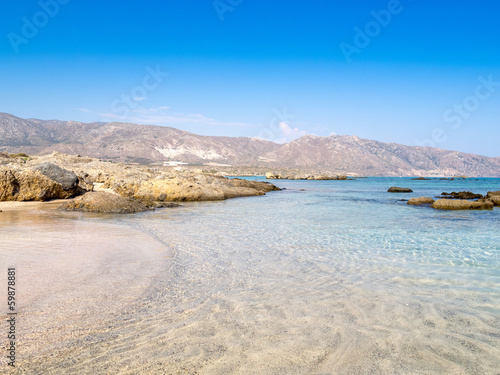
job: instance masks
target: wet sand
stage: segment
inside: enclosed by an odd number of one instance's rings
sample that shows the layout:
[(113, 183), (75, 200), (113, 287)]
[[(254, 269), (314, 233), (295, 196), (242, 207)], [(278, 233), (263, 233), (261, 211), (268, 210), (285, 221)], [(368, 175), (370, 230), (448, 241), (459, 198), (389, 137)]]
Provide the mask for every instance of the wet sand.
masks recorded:
[[(54, 211), (61, 203), (56, 201), (47, 203), (25, 202), (0, 202), (0, 251), (3, 268), (0, 278), (1, 290), (7, 290), (7, 267), (16, 267), (17, 338), (16, 369), (7, 368), (5, 354), (0, 357), (1, 372), (8, 371), (12, 373), (46, 373), (47, 369), (61, 368), (53, 373), (64, 373), (71, 359), (70, 351), (92, 341), (96, 343), (108, 340), (112, 337), (111, 327), (130, 311), (136, 311), (144, 303), (158, 274), (168, 269), (172, 261), (173, 252), (157, 240), (131, 228), (105, 223), (89, 216), (83, 221), (81, 214), (61, 213)], [(2, 332), (7, 333), (7, 303), (2, 308)], [(1, 340), (0, 351), (6, 354), (6, 340)], [(88, 357), (89, 362), (96, 359)]]

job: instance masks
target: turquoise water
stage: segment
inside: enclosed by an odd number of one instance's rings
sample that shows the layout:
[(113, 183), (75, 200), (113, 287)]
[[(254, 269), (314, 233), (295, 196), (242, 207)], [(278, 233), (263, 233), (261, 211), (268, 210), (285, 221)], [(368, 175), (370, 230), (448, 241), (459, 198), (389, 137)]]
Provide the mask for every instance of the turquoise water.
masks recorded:
[[(26, 364), (45, 373), (183, 374), (500, 374), (500, 208), (489, 211), (440, 211), (425, 207), (410, 206), (399, 200), (423, 196), (435, 196), (443, 192), (468, 190), (481, 194), (500, 189), (500, 179), (473, 179), (449, 181), (416, 181), (406, 178), (369, 178), (352, 181), (272, 181), (285, 190), (258, 197), (238, 198), (225, 201), (185, 203), (180, 207), (133, 215), (91, 215), (60, 213), (54, 219), (70, 225), (75, 220), (97, 225), (112, 224), (127, 234), (132, 228), (146, 234), (154, 241), (163, 244), (147, 253), (148, 245), (134, 259), (131, 242), (121, 265), (114, 248), (112, 256), (95, 242), (93, 252), (106, 258), (96, 269), (106, 269), (101, 290), (121, 290), (114, 303), (99, 298), (94, 326), (78, 328), (83, 338), (67, 339), (61, 347), (47, 346), (43, 355)], [(386, 192), (390, 186), (411, 187), (415, 193), (395, 194)], [(84, 293), (88, 283), (79, 283), (73, 287)], [(135, 292), (126, 293), (126, 285), (135, 286)], [(59, 247), (71, 246), (71, 241), (63, 240)], [(108, 319), (101, 309), (115, 315)], [(121, 309), (115, 305), (128, 301)]]
[[(158, 358), (167, 350), (170, 369), (185, 368), (193, 373), (320, 374), (410, 373), (497, 374), (500, 368), (500, 211), (440, 211), (425, 207), (414, 207), (398, 200), (424, 196), (435, 196), (443, 192), (469, 190), (481, 194), (500, 189), (500, 179), (473, 179), (449, 181), (416, 181), (405, 178), (371, 178), (352, 181), (273, 181), (285, 191), (270, 193), (263, 197), (242, 198), (225, 201), (188, 204), (178, 208), (122, 218), (121, 222), (152, 234), (175, 250), (176, 255), (172, 269), (160, 278), (148, 315), (157, 329), (155, 335), (162, 338), (163, 350), (151, 347), (151, 358)], [(390, 186), (411, 187), (414, 194), (386, 193)]]

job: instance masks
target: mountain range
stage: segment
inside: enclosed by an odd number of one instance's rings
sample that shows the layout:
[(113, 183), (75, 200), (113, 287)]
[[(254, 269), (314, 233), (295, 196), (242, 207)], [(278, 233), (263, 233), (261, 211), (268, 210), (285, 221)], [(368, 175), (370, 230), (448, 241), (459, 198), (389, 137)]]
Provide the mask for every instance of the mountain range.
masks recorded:
[(276, 168), (291, 168), (307, 170), (320, 170), (332, 173), (372, 176), (453, 176), (458, 175), (500, 177), (500, 157), (489, 157), (434, 148), (403, 145), (359, 138), (355, 136), (330, 136), (324, 137), (307, 135), (286, 144), (279, 144), (255, 138), (202, 136), (170, 127), (124, 123), (83, 123), (71, 121), (24, 119), (5, 113), (0, 113), (0, 152), (23, 152), (36, 155), (54, 151), (95, 157), (107, 160), (147, 164), (155, 162), (176, 161), (194, 164), (215, 163), (236, 166), (248, 166)]

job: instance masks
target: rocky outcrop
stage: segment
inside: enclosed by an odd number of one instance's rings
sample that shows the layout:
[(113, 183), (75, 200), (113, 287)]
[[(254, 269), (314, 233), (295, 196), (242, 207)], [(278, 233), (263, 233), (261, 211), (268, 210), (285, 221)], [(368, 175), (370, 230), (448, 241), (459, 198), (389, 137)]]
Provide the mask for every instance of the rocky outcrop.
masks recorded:
[(50, 179), (58, 183), (62, 186), (65, 191), (76, 190), (78, 186), (79, 182), (77, 175), (73, 172), (62, 168), (52, 163), (45, 162), (34, 167), (33, 166), (33, 170), (39, 172)]
[(102, 213), (121, 214), (142, 212), (150, 210), (148, 206), (141, 202), (130, 198), (123, 197), (119, 195), (105, 192), (89, 192), (85, 194), (65, 203), (57, 209), (65, 211), (72, 211), (87, 212)]
[(417, 198), (412, 198), (408, 200), (407, 204), (410, 205), (420, 206), (421, 205), (430, 205), (434, 203), (436, 201), (432, 198), (428, 197), (421, 197)]
[(267, 182), (247, 180), (240, 179), (236, 178), (228, 179), (227, 178), (226, 182), (234, 187), (239, 187), (255, 189), (256, 191), (264, 193), (272, 191), (281, 191), (281, 189), (272, 184)]
[(443, 199), (439, 199), (433, 203), (431, 207), (435, 209), (448, 210), (491, 210), (493, 207), (493, 203), (489, 201), (479, 201), (459, 200)]
[(388, 192), (393, 193), (411, 193), (414, 191), (408, 188), (396, 187), (392, 187), (388, 189)]
[(169, 168), (161, 167), (151, 168), (143, 166), (104, 162), (91, 158), (54, 153), (46, 156), (36, 156), (22, 164), (18, 164), (12, 159), (5, 165), (0, 167), (0, 200), (35, 200), (66, 199), (94, 190), (94, 184), (101, 190), (121, 195), (128, 198), (134, 198), (150, 208), (163, 207), (169, 205), (161, 202), (217, 200), (246, 196), (256, 196), (280, 189), (270, 183), (227, 178), (206, 173), (200, 170), (194, 171), (179, 171)]
[(265, 178), (268, 179), (280, 179), (281, 177), (281, 175), (276, 173), (271, 172), (267, 172), (265, 175)]
[(490, 201), (495, 205), (493, 206), (500, 206), (500, 195), (496, 195), (498, 196), (493, 196), (487, 199)]
[(412, 178), (412, 180), (432, 180), (430, 178), (420, 177), (416, 178)]
[(491, 198), (495, 196), (500, 196), (500, 190), (498, 191), (491, 191), (487, 192), (487, 198)]
[(469, 191), (462, 191), (460, 192), (452, 192), (450, 193), (442, 192), (440, 197), (437, 198), (448, 199), (460, 199), (464, 200), (475, 199), (480, 199), (484, 196), (480, 194), (476, 194)]
[(265, 182), (241, 180), (242, 179), (229, 179), (222, 177), (193, 173), (185, 173), (177, 176), (158, 176), (157, 178), (144, 181), (129, 181), (117, 180), (106, 183), (104, 187), (109, 188), (121, 195), (145, 201), (169, 201), (173, 202), (184, 201), (204, 201), (221, 200), (238, 197), (263, 195), (267, 192), (280, 189), (272, 185)]
[(281, 174), (273, 172), (267, 172), (265, 175), (266, 179), (276, 179), (299, 180), (346, 180), (348, 179), (346, 175), (338, 175), (334, 176), (326, 175), (321, 175), (299, 174)]
[(32, 170), (28, 169), (24, 170), (0, 169), (0, 201), (45, 201), (55, 199), (65, 199), (73, 197), (80, 191), (77, 178), (75, 183), (70, 186), (66, 184), (62, 184), (50, 178), (43, 174), (38, 170)]
[(495, 206), (500, 206), (500, 195), (490, 195), (488, 198), (488, 196), (478, 200), (480, 202), (490, 202)]

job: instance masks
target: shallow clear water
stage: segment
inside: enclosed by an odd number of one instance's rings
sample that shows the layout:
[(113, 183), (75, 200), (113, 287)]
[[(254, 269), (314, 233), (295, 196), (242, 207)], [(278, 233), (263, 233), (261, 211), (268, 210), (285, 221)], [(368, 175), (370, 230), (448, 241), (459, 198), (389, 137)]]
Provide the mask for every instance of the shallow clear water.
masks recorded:
[[(414, 207), (397, 200), (463, 190), (479, 193), (500, 189), (500, 179), (474, 179), (450, 181), (415, 181), (404, 178), (370, 178), (353, 181), (275, 181), (286, 190), (261, 197), (242, 198), (219, 202), (186, 203), (182, 207), (129, 216), (111, 217), (107, 221), (148, 233), (174, 252), (173, 264), (158, 273), (149, 291), (139, 298), (136, 309), (109, 323), (103, 341), (107, 344), (96, 347), (81, 341), (75, 342), (70, 355), (81, 374), (103, 367), (111, 373), (290, 374), (500, 374), (500, 211), (440, 211), (425, 207)], [(411, 187), (413, 194), (387, 194), (389, 186)], [(78, 367), (78, 361), (87, 357), (90, 350), (95, 361), (83, 361), (85, 366)], [(79, 219), (100, 223), (102, 218)], [(44, 368), (42, 364), (34, 364), (35, 368)]]

